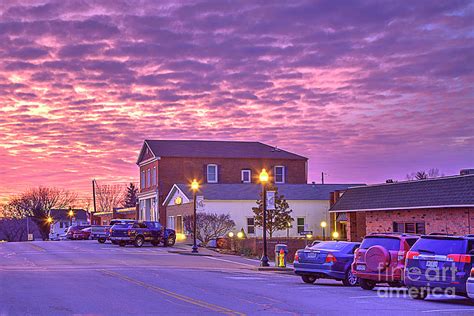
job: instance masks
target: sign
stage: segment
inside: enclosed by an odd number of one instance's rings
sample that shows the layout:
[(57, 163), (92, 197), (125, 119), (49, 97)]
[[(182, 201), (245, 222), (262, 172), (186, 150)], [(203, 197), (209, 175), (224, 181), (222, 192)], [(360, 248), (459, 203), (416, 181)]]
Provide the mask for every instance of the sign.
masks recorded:
[(196, 196), (196, 211), (202, 211), (206, 210), (204, 208), (204, 196), (200, 195), (202, 196)]
[(306, 236), (307, 235), (313, 235), (313, 231), (303, 231), (299, 233), (301, 234), (300, 235)]
[(266, 210), (275, 210), (275, 191), (267, 191), (266, 194)]
[(34, 234), (28, 234), (28, 241), (33, 241), (34, 240), (33, 235)]

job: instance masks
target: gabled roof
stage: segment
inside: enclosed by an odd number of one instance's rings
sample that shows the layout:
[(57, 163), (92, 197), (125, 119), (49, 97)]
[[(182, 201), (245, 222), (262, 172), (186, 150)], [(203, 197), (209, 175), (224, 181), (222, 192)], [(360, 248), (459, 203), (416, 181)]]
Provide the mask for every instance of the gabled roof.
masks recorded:
[[(203, 195), (205, 200), (258, 200), (262, 189), (260, 184), (206, 184), (201, 186), (198, 195)], [(278, 184), (278, 190), (279, 194), (283, 194), (286, 200), (329, 200), (331, 192), (338, 190), (344, 190), (353, 186), (358, 186), (362, 184)], [(192, 198), (192, 193), (188, 184), (175, 184), (170, 191), (163, 204), (167, 204), (175, 192), (179, 189), (190, 201)]]
[(474, 175), (464, 175), (423, 180), (399, 182), (351, 188), (345, 192), (330, 210), (330, 212), (353, 211), (390, 210), (425, 208), (458, 207), (474, 207)]
[(147, 147), (151, 150), (155, 157), (190, 157), (213, 158), (252, 158), (275, 159), (307, 160), (307, 158), (281, 149), (258, 142), (230, 141), (217, 141), (195, 140), (145, 140), (138, 161), (139, 163)]

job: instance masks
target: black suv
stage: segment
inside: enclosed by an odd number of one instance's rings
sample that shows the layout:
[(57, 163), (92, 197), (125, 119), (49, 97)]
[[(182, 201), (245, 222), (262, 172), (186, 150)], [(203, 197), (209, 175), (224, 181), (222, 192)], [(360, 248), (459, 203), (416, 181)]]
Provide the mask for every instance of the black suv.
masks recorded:
[(154, 246), (156, 246), (162, 242), (164, 246), (174, 246), (176, 239), (176, 234), (174, 230), (164, 228), (159, 222), (147, 221), (142, 222), (138, 222), (115, 224), (111, 229), (110, 238), (113, 243), (117, 243), (123, 247), (128, 244), (132, 244), (140, 248), (145, 242), (149, 242)]

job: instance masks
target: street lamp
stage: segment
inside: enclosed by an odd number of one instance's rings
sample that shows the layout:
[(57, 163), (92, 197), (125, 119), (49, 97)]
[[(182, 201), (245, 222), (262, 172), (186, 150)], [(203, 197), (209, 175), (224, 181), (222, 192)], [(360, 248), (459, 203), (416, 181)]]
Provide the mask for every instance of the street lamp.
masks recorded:
[(267, 254), (267, 250), (266, 229), (266, 183), (268, 182), (269, 178), (267, 171), (263, 168), (259, 176), (259, 179), (262, 185), (262, 196), (263, 218), (263, 255), (261, 259), (261, 266), (265, 267), (269, 266), (269, 260)]
[(334, 231), (332, 235), (333, 239), (336, 240), (338, 239), (339, 235), (340, 234), (336, 231)]
[(193, 242), (192, 253), (198, 253), (198, 249), (196, 241), (197, 223), (196, 201), (196, 193), (199, 188), (199, 184), (195, 178), (191, 183), (191, 188), (193, 192), (193, 209), (194, 213), (193, 220)]
[(325, 240), (325, 228), (327, 227), (327, 223), (326, 221), (322, 221), (320, 224), (320, 225), (322, 229), (322, 238), (324, 242)]
[(70, 217), (70, 226), (72, 226), (72, 219), (74, 215), (74, 213), (72, 209), (73, 208), (69, 208), (68, 216)]
[(50, 216), (48, 216), (46, 220), (47, 222), (47, 223), (51, 224), (53, 222), (53, 218)]

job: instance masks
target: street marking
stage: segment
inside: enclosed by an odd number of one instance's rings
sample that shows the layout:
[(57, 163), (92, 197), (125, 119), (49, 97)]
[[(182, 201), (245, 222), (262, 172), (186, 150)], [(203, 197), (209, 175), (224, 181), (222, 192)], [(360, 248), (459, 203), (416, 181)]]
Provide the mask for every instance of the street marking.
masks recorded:
[(46, 250), (46, 249), (39, 246), (35, 244), (29, 243), (28, 244), (29, 246), (37, 250), (45, 252)]
[(265, 279), (260, 277), (244, 276), (239, 276), (235, 277), (225, 277), (226, 279), (241, 280), (261, 280)]
[(253, 265), (252, 265), (244, 263), (237, 262), (229, 260), (212, 257), (208, 257), (206, 256), (202, 258), (206, 258), (214, 260), (222, 261), (235, 264), (251, 267), (253, 268), (257, 266)]
[(129, 277), (115, 272), (104, 270), (99, 270), (103, 273), (107, 275), (121, 279), (140, 286), (167, 296), (201, 307), (206, 308), (212, 311), (219, 312), (228, 315), (245, 315), (245, 314), (223, 307), (189, 297), (146, 283)]
[(459, 308), (457, 309), (445, 309), (431, 310), (421, 311), (424, 313), (431, 313), (444, 312), (448, 312), (465, 311), (474, 311), (474, 308), (469, 308), (463, 309)]

